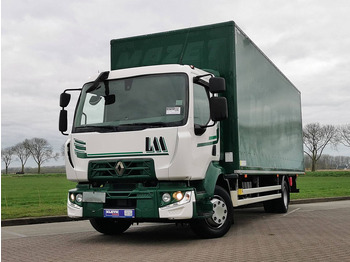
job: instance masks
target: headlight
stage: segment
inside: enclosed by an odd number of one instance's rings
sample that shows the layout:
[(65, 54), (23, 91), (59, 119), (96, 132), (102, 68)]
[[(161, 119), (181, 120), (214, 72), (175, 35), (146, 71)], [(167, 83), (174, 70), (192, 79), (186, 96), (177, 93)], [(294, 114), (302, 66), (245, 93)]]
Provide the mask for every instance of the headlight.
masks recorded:
[(83, 199), (83, 195), (81, 194), (77, 194), (76, 197), (76, 201), (79, 203), (81, 203)]
[(71, 203), (72, 202), (75, 202), (75, 195), (72, 193), (71, 192), (69, 199), (70, 198)]
[(175, 192), (173, 194), (173, 198), (178, 201), (181, 201), (182, 200), (184, 196), (182, 192), (180, 191)]
[(171, 201), (171, 197), (169, 193), (164, 193), (162, 196), (162, 198), (163, 202), (168, 203)]

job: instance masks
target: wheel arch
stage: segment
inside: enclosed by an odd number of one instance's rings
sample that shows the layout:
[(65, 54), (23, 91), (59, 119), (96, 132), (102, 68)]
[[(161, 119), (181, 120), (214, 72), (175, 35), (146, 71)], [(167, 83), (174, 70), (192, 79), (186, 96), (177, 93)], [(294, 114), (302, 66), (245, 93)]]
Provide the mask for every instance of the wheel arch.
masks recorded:
[(204, 181), (204, 188), (206, 192), (210, 197), (214, 196), (215, 186), (218, 185), (225, 189), (229, 194), (229, 187), (228, 183), (224, 178), (224, 174), (225, 172), (223, 168), (216, 162), (211, 162), (209, 166), (208, 167)]

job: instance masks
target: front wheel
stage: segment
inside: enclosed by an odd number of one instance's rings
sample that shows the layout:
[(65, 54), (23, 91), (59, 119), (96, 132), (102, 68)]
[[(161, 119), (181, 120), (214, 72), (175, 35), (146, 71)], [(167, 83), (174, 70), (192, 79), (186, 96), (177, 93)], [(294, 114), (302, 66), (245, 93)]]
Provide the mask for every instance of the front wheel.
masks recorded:
[(211, 201), (213, 205), (213, 213), (211, 217), (203, 219), (199, 219), (194, 221), (190, 224), (193, 231), (198, 235), (203, 238), (217, 238), (222, 236), (226, 234), (229, 230), (233, 221), (233, 206), (229, 195), (226, 190), (219, 186), (215, 186), (214, 196)]
[(124, 232), (130, 227), (132, 223), (124, 220), (107, 218), (93, 218), (89, 220), (91, 224), (94, 229), (99, 232), (108, 235), (116, 235), (120, 234)]

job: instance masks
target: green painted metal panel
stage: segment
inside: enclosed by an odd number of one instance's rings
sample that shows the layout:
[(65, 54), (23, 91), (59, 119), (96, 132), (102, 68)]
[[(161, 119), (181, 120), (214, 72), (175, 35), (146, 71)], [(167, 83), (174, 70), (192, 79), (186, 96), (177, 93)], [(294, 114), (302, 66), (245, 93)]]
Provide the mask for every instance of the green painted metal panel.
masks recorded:
[[(215, 71), (225, 78), (227, 91), (221, 95), (227, 97), (230, 118), (220, 123), (221, 165), (227, 173), (232, 173), (236, 170), (260, 170), (303, 171), (302, 127), (300, 93), (290, 82), (254, 44), (236, 25), (233, 21), (223, 23), (141, 36), (111, 40), (111, 70), (134, 67), (164, 64), (187, 64), (206, 70)], [(233, 152), (233, 162), (224, 162), (224, 152)]]
[(231, 69), (232, 62), (229, 58), (232, 53), (233, 47), (230, 43), (233, 36), (234, 22), (228, 22), (213, 25), (198, 27), (147, 35), (120, 39), (111, 40), (111, 70), (133, 67), (166, 64), (184, 64), (193, 65), (202, 69), (211, 69), (218, 71), (222, 74), (229, 73)]
[(293, 85), (251, 41), (242, 31), (236, 28), (236, 60), (237, 106), (239, 145), (240, 169), (267, 170), (297, 170), (303, 172), (304, 168), (303, 161), (301, 109), (301, 104), (300, 93)]

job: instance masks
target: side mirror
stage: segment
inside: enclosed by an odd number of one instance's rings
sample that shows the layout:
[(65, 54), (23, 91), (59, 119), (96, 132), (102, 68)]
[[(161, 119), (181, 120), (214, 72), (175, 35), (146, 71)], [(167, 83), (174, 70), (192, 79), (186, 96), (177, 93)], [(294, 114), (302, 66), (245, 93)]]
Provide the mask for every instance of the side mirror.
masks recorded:
[(71, 98), (71, 94), (67, 93), (62, 93), (60, 96), (60, 107), (64, 108), (64, 107), (68, 106), (69, 103)]
[(221, 77), (213, 77), (209, 79), (209, 91), (214, 94), (215, 93), (221, 93), (227, 90), (226, 89), (225, 79)]
[(225, 97), (211, 97), (210, 100), (210, 113), (211, 119), (215, 122), (224, 120), (228, 118), (228, 110), (227, 101)]
[(68, 115), (66, 110), (62, 109), (60, 112), (59, 119), (59, 130), (62, 134), (67, 135), (67, 134), (63, 133), (67, 131), (68, 127)]

